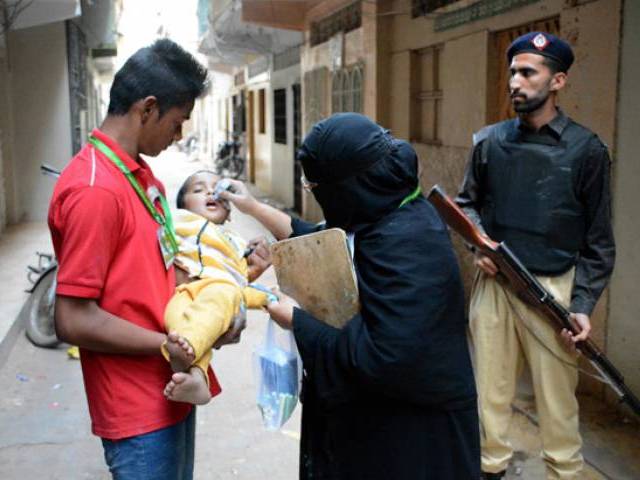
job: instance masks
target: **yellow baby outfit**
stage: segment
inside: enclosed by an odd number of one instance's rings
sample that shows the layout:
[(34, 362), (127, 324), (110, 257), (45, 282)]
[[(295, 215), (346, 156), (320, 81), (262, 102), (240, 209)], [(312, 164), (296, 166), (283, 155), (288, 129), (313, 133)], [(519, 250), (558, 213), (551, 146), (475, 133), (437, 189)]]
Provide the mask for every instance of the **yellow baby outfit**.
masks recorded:
[[(179, 243), (179, 251), (175, 260), (176, 266), (186, 271), (194, 281), (180, 285), (176, 289), (165, 310), (165, 327), (167, 331), (175, 331), (186, 339), (194, 349), (196, 359), (193, 364), (203, 370), (205, 377), (211, 357), (211, 349), (216, 340), (228, 330), (233, 320), (237, 317), (245, 315), (246, 308), (259, 308), (267, 304), (267, 294), (248, 285), (248, 266), (244, 254), (247, 244), (238, 234), (223, 226), (212, 223), (203, 217), (183, 209), (173, 212), (174, 225)], [(163, 344), (162, 353), (168, 360), (168, 352)]]

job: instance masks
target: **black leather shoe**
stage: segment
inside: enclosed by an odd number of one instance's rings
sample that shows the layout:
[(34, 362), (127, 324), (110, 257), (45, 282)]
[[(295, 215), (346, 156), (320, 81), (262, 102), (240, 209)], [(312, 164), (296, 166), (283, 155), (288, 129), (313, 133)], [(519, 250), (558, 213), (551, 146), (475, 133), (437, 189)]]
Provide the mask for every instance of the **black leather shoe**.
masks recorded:
[(503, 479), (506, 473), (506, 471), (501, 471), (503, 472), (493, 473), (481, 472), (481, 480), (498, 480)]

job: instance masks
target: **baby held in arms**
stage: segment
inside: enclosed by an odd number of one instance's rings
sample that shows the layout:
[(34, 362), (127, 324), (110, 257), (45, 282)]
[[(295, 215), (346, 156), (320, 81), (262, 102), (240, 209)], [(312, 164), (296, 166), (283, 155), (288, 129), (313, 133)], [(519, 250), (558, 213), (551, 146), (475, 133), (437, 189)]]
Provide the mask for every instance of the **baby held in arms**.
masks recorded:
[(178, 210), (172, 214), (179, 248), (175, 261), (177, 278), (188, 277), (187, 281), (178, 285), (165, 310), (165, 327), (168, 333), (168, 338), (161, 350), (175, 372), (189, 372), (175, 374), (163, 392), (168, 399), (196, 404), (206, 404), (211, 398), (207, 371), (212, 355), (212, 348), (220, 337), (236, 325), (245, 323), (246, 308), (260, 308), (266, 305), (271, 295), (262, 288), (250, 285), (249, 280), (252, 276), (246, 259), (247, 243), (234, 231), (223, 225), (229, 216), (229, 205), (217, 196), (223, 181), (211, 171), (199, 171), (188, 177), (179, 191), (177, 201)]

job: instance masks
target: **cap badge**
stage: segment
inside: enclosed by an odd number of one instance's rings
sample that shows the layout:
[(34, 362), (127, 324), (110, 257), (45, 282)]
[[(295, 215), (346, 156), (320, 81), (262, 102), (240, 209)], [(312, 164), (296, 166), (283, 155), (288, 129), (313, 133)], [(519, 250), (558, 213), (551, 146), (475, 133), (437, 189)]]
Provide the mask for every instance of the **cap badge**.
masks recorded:
[(541, 51), (545, 49), (548, 45), (549, 44), (549, 40), (541, 33), (540, 33), (533, 38), (532, 42), (536, 49), (537, 49)]

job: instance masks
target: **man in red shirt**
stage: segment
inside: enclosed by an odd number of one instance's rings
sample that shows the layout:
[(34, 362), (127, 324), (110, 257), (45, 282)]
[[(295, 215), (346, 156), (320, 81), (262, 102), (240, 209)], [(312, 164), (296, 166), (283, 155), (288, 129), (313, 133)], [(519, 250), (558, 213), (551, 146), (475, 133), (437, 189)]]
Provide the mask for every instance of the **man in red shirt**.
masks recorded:
[[(108, 114), (100, 128), (93, 131), (88, 144), (73, 158), (60, 177), (51, 202), (48, 221), (59, 266), (55, 318), (57, 333), (60, 339), (80, 346), (82, 367), (93, 432), (102, 438), (106, 461), (115, 479), (191, 479), (193, 475), (195, 411), (190, 404), (168, 401), (163, 395), (164, 386), (172, 377), (170, 366), (159, 353), (164, 337), (163, 312), (177, 282), (172, 261), (176, 245), (163, 187), (139, 154), (155, 156), (181, 137), (182, 123), (189, 118), (194, 102), (205, 90), (208, 71), (189, 54), (172, 41), (164, 39), (136, 52), (116, 74), (111, 90)], [(217, 382), (211, 377), (212, 395), (220, 391)], [(184, 375), (180, 388), (189, 388), (190, 377)]]

